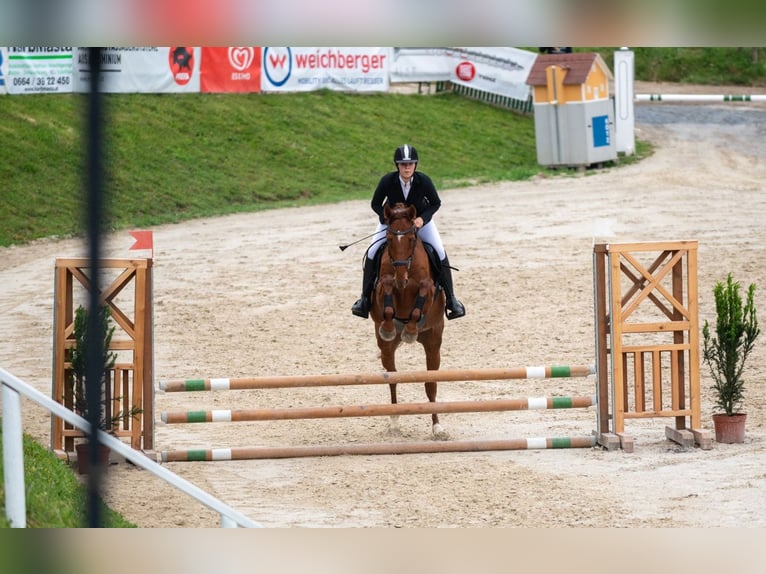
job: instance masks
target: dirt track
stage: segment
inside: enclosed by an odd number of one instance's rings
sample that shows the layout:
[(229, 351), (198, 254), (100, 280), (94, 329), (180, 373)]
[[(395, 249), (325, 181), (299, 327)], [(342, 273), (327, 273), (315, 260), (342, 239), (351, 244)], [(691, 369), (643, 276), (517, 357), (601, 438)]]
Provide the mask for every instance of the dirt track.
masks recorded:
[[(750, 105), (693, 107), (666, 105), (638, 108), (637, 135), (657, 145), (656, 155), (639, 164), (575, 177), (556, 177), (441, 191), (443, 204), (437, 220), (456, 272), (457, 290), (469, 314), (446, 325), (442, 369), (592, 363), (594, 354), (591, 263), (593, 241), (699, 240), (700, 320), (713, 318), (712, 286), (730, 271), (744, 283), (758, 284), (757, 302), (763, 303), (766, 194), (765, 109)], [(762, 461), (766, 448), (764, 397), (766, 345), (760, 340), (747, 371), (747, 443), (683, 451), (665, 440), (662, 421), (627, 423), (637, 443), (634, 454), (589, 449), (458, 454), (350, 457), (209, 463), (171, 463), (168, 467), (267, 526), (289, 527), (665, 526), (669, 527), (766, 526), (766, 484)], [(157, 381), (180, 378), (280, 374), (372, 372), (380, 369), (371, 322), (352, 317), (348, 309), (359, 293), (361, 245), (341, 253), (337, 245), (372, 232), (373, 219), (366, 200), (205, 220), (155, 228), (155, 344)], [(82, 255), (79, 243), (65, 239), (0, 250), (0, 314), (6, 336), (0, 343), (0, 365), (50, 394), (53, 258)], [(156, 449), (385, 441), (387, 420), (370, 418), (322, 421), (159, 426)], [(142, 527), (216, 527), (219, 517), (140, 470), (120, 463), (110, 468), (109, 503)], [(453, 439), (589, 434), (596, 422), (592, 411), (443, 415), (443, 423)], [(157, 419), (163, 410), (386, 402), (388, 389), (343, 387), (310, 391), (156, 395)], [(592, 395), (591, 379), (439, 385), (440, 399), (509, 398), (555, 394)], [(36, 408), (25, 411), (25, 430), (47, 445), (50, 421)], [(403, 440), (428, 440), (430, 427), (427, 417), (402, 417)], [(420, 347), (405, 347), (399, 351), (399, 370), (424, 369)], [(123, 232), (109, 238), (108, 255), (126, 257), (132, 239)], [(708, 429), (713, 408), (709, 376), (703, 367), (703, 413)], [(402, 386), (401, 401), (424, 400), (420, 386)], [(423, 149), (420, 168), (428, 173), (428, 154)]]

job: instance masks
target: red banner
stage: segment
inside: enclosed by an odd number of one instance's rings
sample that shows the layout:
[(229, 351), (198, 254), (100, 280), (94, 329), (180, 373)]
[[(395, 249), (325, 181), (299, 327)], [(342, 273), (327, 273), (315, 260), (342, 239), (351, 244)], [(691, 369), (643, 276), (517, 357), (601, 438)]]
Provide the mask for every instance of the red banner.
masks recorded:
[(202, 47), (200, 92), (207, 93), (260, 92), (261, 76), (261, 47)]

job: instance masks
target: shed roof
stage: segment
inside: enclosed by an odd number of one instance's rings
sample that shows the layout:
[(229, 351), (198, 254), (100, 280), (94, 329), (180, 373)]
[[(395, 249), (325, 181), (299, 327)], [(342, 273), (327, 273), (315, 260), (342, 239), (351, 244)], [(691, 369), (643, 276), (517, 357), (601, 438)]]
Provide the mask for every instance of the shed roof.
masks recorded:
[(553, 64), (568, 70), (562, 83), (566, 85), (584, 84), (594, 63), (603, 69), (608, 79), (612, 79), (612, 74), (599, 54), (594, 52), (582, 53), (544, 54), (538, 55), (528, 75), (526, 83), (533, 86), (543, 86), (547, 84), (546, 69)]

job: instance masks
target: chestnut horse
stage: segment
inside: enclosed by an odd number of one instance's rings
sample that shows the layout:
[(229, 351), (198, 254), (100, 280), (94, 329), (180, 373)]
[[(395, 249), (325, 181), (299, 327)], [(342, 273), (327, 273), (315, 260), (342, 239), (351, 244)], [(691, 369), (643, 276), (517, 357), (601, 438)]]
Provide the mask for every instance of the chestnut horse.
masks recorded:
[[(415, 226), (416, 207), (397, 202), (392, 208), (387, 203), (384, 207), (384, 217), (387, 224), (385, 251), (381, 255), (378, 279), (372, 299), (370, 313), (375, 325), (375, 330), (383, 368), (387, 371), (396, 371), (395, 352), (401, 342), (412, 343), (416, 341), (422, 345), (425, 352), (427, 370), (438, 370), (440, 366), (440, 351), (444, 326), (445, 298), (443, 290), (437, 288), (427, 252)], [(447, 440), (447, 434), (440, 425), (438, 414), (432, 413), (432, 428), (434, 439)], [(437, 382), (426, 382), (425, 391), (430, 402), (436, 402)], [(389, 384), (392, 405), (397, 403), (396, 384)], [(391, 416), (391, 430), (398, 433), (397, 416)]]

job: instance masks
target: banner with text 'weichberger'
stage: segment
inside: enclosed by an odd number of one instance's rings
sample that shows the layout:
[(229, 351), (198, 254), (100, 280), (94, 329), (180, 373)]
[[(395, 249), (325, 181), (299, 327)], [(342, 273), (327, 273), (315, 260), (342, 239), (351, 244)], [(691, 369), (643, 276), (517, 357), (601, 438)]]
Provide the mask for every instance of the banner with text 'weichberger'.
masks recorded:
[(323, 47), (319, 48), (297, 47), (262, 47), (262, 65), (261, 88), (263, 92), (330, 90), (356, 92), (386, 92), (389, 87), (389, 74), (390, 48), (360, 47)]

